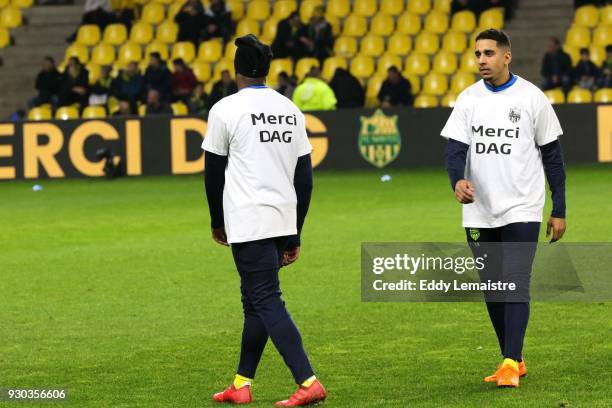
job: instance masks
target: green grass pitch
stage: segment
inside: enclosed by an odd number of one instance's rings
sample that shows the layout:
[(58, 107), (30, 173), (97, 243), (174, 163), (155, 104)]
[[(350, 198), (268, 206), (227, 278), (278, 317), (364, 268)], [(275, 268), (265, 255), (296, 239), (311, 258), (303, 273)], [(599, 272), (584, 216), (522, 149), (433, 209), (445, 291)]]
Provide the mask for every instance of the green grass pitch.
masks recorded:
[[(201, 177), (182, 177), (148, 177), (135, 179), (46, 181), (42, 192), (32, 192), (33, 182), (0, 183), (0, 388), (67, 388), (70, 400), (57, 406), (96, 407), (212, 407), (211, 394), (230, 384), (237, 362), (242, 321), (238, 281), (229, 250), (212, 242)], [(360, 241), (464, 241), (458, 208), (442, 170), (389, 171), (393, 181), (381, 184), (382, 171), (356, 172), (316, 172), (313, 200), (303, 233), (302, 259), (282, 271), (281, 279), (288, 308), (297, 322), (316, 371), (330, 393), (326, 407), (563, 407), (609, 407), (612, 403), (610, 367), (612, 359), (612, 303), (534, 303), (525, 348), (529, 374), (518, 389), (499, 389), (481, 381), (499, 363), (496, 340), (482, 303), (360, 303)], [(600, 165), (568, 168), (568, 241), (612, 241), (612, 167)], [(266, 407), (295, 391), (292, 377), (269, 342), (254, 385), (255, 407)], [(0, 402), (0, 406), (18, 406), (14, 403)]]

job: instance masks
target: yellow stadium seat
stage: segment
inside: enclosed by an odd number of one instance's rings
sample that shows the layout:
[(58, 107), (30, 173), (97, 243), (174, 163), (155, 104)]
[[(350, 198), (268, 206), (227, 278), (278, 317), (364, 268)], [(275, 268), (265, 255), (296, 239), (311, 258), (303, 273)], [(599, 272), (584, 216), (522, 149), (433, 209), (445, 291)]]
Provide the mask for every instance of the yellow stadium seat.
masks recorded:
[(401, 73), (403, 66), (401, 58), (397, 55), (389, 54), (384, 54), (378, 59), (377, 64), (377, 70), (376, 75), (387, 75), (387, 71), (391, 66), (395, 66)]
[(232, 19), (234, 21), (239, 21), (243, 19), (245, 15), (244, 2), (240, 0), (228, 0), (226, 4), (230, 7), (231, 11)]
[(84, 119), (99, 119), (106, 118), (107, 116), (105, 108), (102, 106), (87, 106), (84, 110), (82, 116), (80, 116)]
[(235, 53), (237, 48), (235, 44), (234, 43), (235, 39), (233, 39), (227, 43), (225, 47), (224, 58), (224, 59), (231, 60), (233, 61), (235, 57)]
[(421, 30), (421, 21), (418, 15), (406, 12), (401, 14), (397, 22), (397, 26), (396, 30), (398, 34), (409, 35), (414, 35), (418, 34)]
[(9, 6), (11, 1), (9, 0), (0, 0), (0, 9), (1, 9), (8, 6), (8, 4)]
[(612, 5), (608, 5), (600, 9), (600, 24), (608, 26), (612, 25)]
[(593, 96), (590, 90), (580, 88), (573, 88), (569, 93), (567, 97), (567, 103), (591, 103), (593, 100)]
[(392, 16), (399, 16), (404, 10), (404, 0), (382, 0), (380, 6), (379, 13)]
[(87, 46), (94, 46), (100, 41), (101, 35), (100, 29), (97, 25), (93, 25), (87, 24), (89, 25), (83, 25), (79, 27), (77, 34), (76, 43), (81, 44)]
[(565, 102), (565, 95), (562, 89), (558, 88), (554, 89), (551, 89), (544, 92), (551, 104), (564, 104)]
[(189, 111), (188, 112), (188, 108), (184, 103), (180, 102), (176, 102), (176, 103), (171, 104), (171, 107), (174, 115), (179, 116), (183, 116), (188, 115)]
[(368, 81), (366, 89), (366, 108), (373, 108), (379, 106), (378, 95), (383, 82), (386, 78), (386, 75), (382, 76), (380, 75), (376, 75), (371, 78)]
[(187, 64), (191, 63), (194, 59), (196, 54), (194, 44), (190, 42), (178, 42), (173, 45), (171, 55), (171, 60), (175, 59), (180, 58)]
[(258, 21), (266, 20), (270, 15), (270, 6), (269, 1), (265, 0), (252, 0), (248, 2), (246, 18)]
[(601, 67), (602, 63), (606, 60), (606, 54), (605, 47), (597, 46), (591, 46), (590, 49), (590, 58), (593, 63), (599, 67)]
[[(353, 14), (362, 16), (369, 17), (373, 16), (377, 11), (378, 4), (376, 0), (353, 0)], [(337, 0), (332, 0), (335, 1)]]
[(456, 13), (452, 16), (451, 25), (451, 29), (455, 31), (459, 31), (469, 33), (475, 30), (476, 26), (476, 18), (475, 14), (471, 11), (467, 10), (463, 10)]
[(457, 53), (463, 53), (467, 46), (467, 42), (465, 33), (452, 31), (448, 31), (443, 37), (442, 44), (442, 50)]
[(579, 61), (580, 57), (580, 49), (577, 47), (564, 44), (562, 48), (563, 48), (564, 53), (565, 52), (569, 55), (571, 59), (572, 65), (574, 65)]
[(89, 75), (89, 83), (92, 85), (96, 83), (99, 78), (101, 74), (101, 66), (97, 64), (89, 63), (91, 64), (87, 64), (86, 68), (87, 68)]
[(457, 69), (457, 58), (455, 54), (450, 52), (444, 51), (440, 51), (434, 58), (432, 70), (434, 72), (448, 75), (454, 73)]
[(439, 37), (435, 34), (423, 31), (416, 37), (415, 44), (415, 52), (427, 54), (434, 54), (438, 51), (439, 47)]
[(370, 78), (374, 73), (375, 67), (373, 58), (366, 56), (362, 55), (358, 55), (350, 61), (350, 73), (354, 76), (360, 79)]
[(8, 6), (0, 10), (0, 26), (11, 29), (16, 28), (22, 25), (22, 14), (21, 10), (17, 7), (13, 6)]
[(439, 96), (444, 95), (448, 90), (448, 81), (446, 76), (442, 74), (432, 72), (425, 76), (423, 83), (423, 91), (425, 94)]
[(145, 50), (145, 54), (147, 61), (149, 56), (149, 55), (154, 52), (155, 52), (159, 53), (162, 60), (168, 60), (169, 54), (167, 45), (159, 42), (154, 41), (146, 46)]
[[(154, 1), (165, 5), (168, 5), (178, 0), (152, 0)], [(208, 0), (206, 0), (203, 2), (205, 6), (206, 5), (208, 4)], [(179, 0), (179, 1), (183, 1), (181, 0)]]
[(454, 107), (457, 98), (457, 94), (453, 93), (454, 92), (450, 92), (448, 93), (442, 97), (441, 102), (441, 106), (446, 107)]
[(51, 109), (47, 108), (36, 107), (36, 108), (31, 109), (28, 113), (28, 120), (36, 121), (40, 121), (51, 120), (52, 118), (52, 114)]
[(338, 56), (334, 56), (326, 59), (323, 64), (322, 74), (322, 78), (328, 81), (332, 78), (337, 68), (341, 68), (348, 69), (348, 64), (346, 59)]
[(410, 54), (406, 60), (404, 73), (411, 75), (423, 76), (430, 71), (430, 61), (428, 56), (423, 54), (417, 53), (416, 52)]
[(34, 3), (34, 0), (12, 0), (11, 3), (14, 6), (23, 9), (32, 7)]
[(408, 12), (420, 15), (424, 15), (424, 14), (428, 13), (431, 8), (431, 0), (408, 0), (408, 5), (407, 10)]
[(89, 55), (88, 48), (81, 44), (73, 43), (67, 48), (65, 52), (65, 56), (64, 60), (67, 61), (71, 57), (76, 56), (83, 65), (89, 61)]
[(595, 92), (595, 102), (600, 103), (612, 103), (612, 88), (603, 88), (605, 89), (600, 89)]
[(588, 47), (591, 40), (590, 36), (590, 32), (588, 28), (582, 27), (573, 26), (569, 28), (566, 34), (566, 42), (568, 45), (580, 48), (584, 47)]
[(217, 82), (221, 77), (221, 73), (225, 70), (229, 71), (232, 78), (236, 77), (235, 76), (235, 71), (233, 61), (224, 59), (215, 63), (213, 73), (213, 80), (210, 82)]
[(367, 22), (365, 17), (352, 14), (347, 17), (344, 21), (342, 35), (344, 36), (361, 37), (365, 35), (367, 31), (368, 27)]
[(315, 58), (301, 58), (297, 63), (294, 70), (294, 75), (297, 77), (298, 81), (301, 81), (311, 69), (313, 67), (319, 67), (319, 61)]
[(369, 34), (372, 34), (385, 36), (389, 36), (393, 34), (395, 28), (394, 25), (394, 21), (393, 16), (379, 13), (371, 19)]
[(172, 44), (177, 41), (178, 33), (179, 28), (177, 24), (172, 21), (165, 21), (157, 27), (156, 34), (156, 41), (166, 44)]
[(447, 14), (435, 11), (432, 11), (426, 16), (424, 30), (436, 34), (442, 34), (446, 32), (448, 28), (448, 16)]
[(236, 37), (241, 37), (248, 34), (253, 34), (256, 36), (260, 36), (260, 26), (258, 22), (254, 20), (246, 19), (242, 19), (238, 24), (236, 30)]
[(411, 37), (405, 35), (399, 34), (395, 34), (388, 38), (387, 47), (387, 52), (392, 54), (397, 55), (403, 56), (408, 54), (412, 49), (412, 41)]
[(452, 75), (450, 89), (452, 93), (459, 94), (464, 90), (475, 82), (474, 74), (465, 72), (458, 72)]
[(435, 0), (434, 3), (434, 10), (448, 14), (450, 14), (451, 8), (452, 0)]
[(130, 36), (129, 40), (131, 42), (143, 45), (150, 43), (153, 39), (153, 33), (154, 33), (152, 25), (144, 22), (136, 22), (132, 27), (130, 32)]
[(349, 0), (335, 0), (333, 1), (329, 1), (327, 5), (326, 12), (327, 15), (337, 17), (345, 17), (349, 14), (351, 9), (351, 5)]
[(275, 87), (277, 85), (278, 75), (282, 72), (286, 72), (290, 77), (293, 73), (293, 61), (289, 58), (285, 58), (281, 59), (273, 59), (271, 62), (268, 76), (267, 77), (267, 82), (271, 87)]
[(438, 101), (436, 97), (435, 96), (427, 95), (418, 95), (415, 99), (414, 103), (414, 107), (417, 108), (431, 108), (438, 107)]
[(472, 51), (467, 51), (461, 56), (460, 71), (474, 74), (479, 73), (478, 64), (476, 57)]
[(127, 39), (128, 34), (126, 26), (122, 24), (110, 24), (105, 28), (103, 38), (103, 42), (107, 44), (117, 46), (123, 44)]
[(479, 20), (479, 26), (480, 30), (492, 28), (497, 29), (502, 29), (504, 26), (504, 16), (503, 12), (501, 8), (491, 8), (481, 13)]
[(101, 43), (96, 46), (92, 49), (91, 58), (91, 62), (96, 64), (103, 65), (112, 65), (115, 60), (115, 50), (113, 46), (106, 44)]
[(470, 36), (469, 44), (469, 48), (470, 50), (474, 50), (477, 36), (481, 33), (480, 32), (479, 30), (475, 30)]
[(142, 10), (141, 19), (144, 22), (156, 25), (161, 23), (165, 17), (165, 12), (164, 7), (161, 3), (152, 2), (145, 5)]
[(198, 60), (206, 62), (215, 62), (222, 58), (223, 48), (221, 41), (213, 39), (201, 43), (199, 47)]
[(385, 45), (383, 37), (375, 35), (367, 35), (361, 39), (360, 48), (359, 53), (367, 56), (377, 57), (383, 54), (385, 50)]
[(357, 52), (357, 40), (353, 37), (340, 37), (335, 40), (334, 45), (334, 54), (338, 56), (345, 57), (350, 57), (354, 56)]
[(577, 26), (592, 28), (596, 26), (599, 21), (599, 12), (598, 8), (593, 5), (586, 5), (576, 9), (575, 11), (573, 24)]
[(299, 13), (302, 23), (307, 23), (309, 22), (315, 8), (324, 4), (323, 0), (305, 0), (300, 3)]
[(406, 79), (410, 81), (412, 94), (415, 95), (419, 93), (421, 89), (421, 82), (420, 77), (416, 75), (408, 74), (405, 72), (401, 73)]
[(138, 107), (138, 115), (142, 117), (146, 116), (146, 108), (147, 108), (146, 104), (139, 104)]
[(176, 1), (171, 4), (168, 8), (167, 13), (167, 20), (174, 21), (174, 19), (178, 13), (179, 13), (185, 2), (185, 1), (180, 0), (182, 1)]
[(0, 27), (0, 49), (5, 47), (10, 44), (11, 41), (9, 32), (6, 28), (2, 27)]
[(270, 44), (272, 43), (276, 36), (278, 24), (278, 21), (273, 17), (265, 21), (263, 25), (263, 31), (260, 39), (263, 43)]
[(191, 66), (193, 72), (198, 81), (203, 83), (207, 81), (211, 78), (211, 71), (210, 64), (205, 62), (196, 60)]
[(332, 16), (326, 16), (326, 18), (328, 22), (332, 27), (332, 33), (334, 37), (336, 37), (340, 34), (341, 30), (341, 23), (340, 18)]
[(273, 15), (277, 20), (283, 19), (289, 16), (293, 12), (297, 10), (297, 2), (294, 0), (279, 0), (274, 2)]
[(140, 62), (142, 58), (142, 51), (140, 45), (133, 43), (128, 42), (122, 45), (119, 50), (117, 61), (122, 64), (126, 64), (133, 61), (136, 62)]
[(593, 45), (606, 47), (612, 43), (612, 26), (605, 26), (601, 25), (596, 28), (593, 33)]
[(79, 117), (79, 113), (76, 107), (72, 106), (65, 106), (58, 108), (55, 114), (55, 119), (61, 120), (78, 119)]

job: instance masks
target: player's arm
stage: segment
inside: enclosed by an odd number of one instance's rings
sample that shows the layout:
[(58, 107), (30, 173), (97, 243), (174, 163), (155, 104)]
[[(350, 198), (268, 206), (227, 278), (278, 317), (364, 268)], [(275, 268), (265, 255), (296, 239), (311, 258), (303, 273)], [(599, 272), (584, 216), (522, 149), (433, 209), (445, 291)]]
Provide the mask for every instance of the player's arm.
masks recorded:
[(552, 213), (547, 223), (547, 237), (552, 233), (552, 242), (556, 241), (562, 238), (566, 229), (566, 224), (565, 220), (566, 214), (565, 187), (566, 176), (561, 145), (558, 139), (540, 147), (544, 169), (551, 193), (553, 205)]
[(222, 245), (228, 246), (227, 239), (224, 227), (223, 200), (223, 192), (225, 181), (225, 171), (228, 161), (228, 157), (205, 151), (205, 186), (211, 221), (211, 226), (213, 238), (216, 242)]
[(295, 262), (299, 256), (301, 244), (301, 232), (309, 207), (313, 186), (312, 165), (310, 153), (298, 158), (294, 176), (294, 186), (297, 198), (297, 235), (291, 236), (287, 245), (283, 262), (283, 266)]
[(464, 204), (470, 203), (474, 201), (474, 191), (472, 183), (465, 179), (465, 175), (464, 175), (469, 145), (465, 143), (449, 138), (448, 141), (446, 151), (446, 163), (448, 176), (457, 201)]

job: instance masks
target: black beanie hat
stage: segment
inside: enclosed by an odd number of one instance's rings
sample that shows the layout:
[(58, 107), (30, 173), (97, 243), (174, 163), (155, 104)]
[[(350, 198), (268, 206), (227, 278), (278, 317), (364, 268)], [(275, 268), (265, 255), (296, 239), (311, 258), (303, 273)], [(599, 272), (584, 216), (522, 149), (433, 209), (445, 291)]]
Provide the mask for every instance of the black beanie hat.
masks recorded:
[(236, 50), (234, 62), (235, 72), (250, 78), (258, 78), (267, 76), (270, 66), (270, 62), (272, 58), (272, 52), (269, 46), (263, 43), (253, 34), (249, 34), (235, 40)]

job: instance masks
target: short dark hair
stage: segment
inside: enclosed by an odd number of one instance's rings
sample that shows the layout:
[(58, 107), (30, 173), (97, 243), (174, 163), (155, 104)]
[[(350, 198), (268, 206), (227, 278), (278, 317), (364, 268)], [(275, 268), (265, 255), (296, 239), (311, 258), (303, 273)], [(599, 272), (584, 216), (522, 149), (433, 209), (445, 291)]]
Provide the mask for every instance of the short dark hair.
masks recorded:
[(587, 48), (581, 48), (580, 51), (580, 55), (585, 55), (583, 54), (590, 55), (590, 50)]
[(555, 37), (551, 37), (550, 40), (551, 41), (552, 41), (555, 45), (560, 46), (560, 42), (559, 38)]
[(173, 64), (178, 65), (184, 67), (185, 65), (184, 60), (181, 58), (177, 58), (173, 60)]
[(496, 41), (498, 47), (505, 46), (511, 49), (511, 44), (509, 36), (505, 32), (501, 30), (493, 29), (491, 28), (480, 32), (476, 38), (476, 41), (483, 40), (487, 39)]
[(155, 51), (156, 52), (151, 52), (150, 54), (150, 58), (156, 58), (156, 59), (161, 61), (162, 59), (160, 53)]
[(607, 53), (608, 53), (612, 52), (612, 44), (608, 45), (607, 44), (606, 49), (605, 47)]
[(393, 65), (389, 67), (388, 66), (387, 72), (399, 73), (399, 69), (394, 65)]

